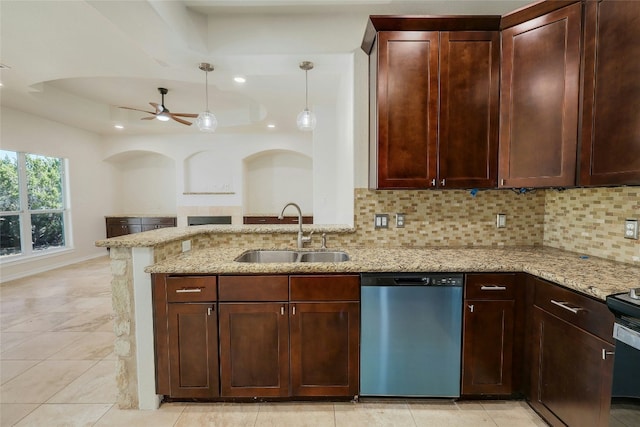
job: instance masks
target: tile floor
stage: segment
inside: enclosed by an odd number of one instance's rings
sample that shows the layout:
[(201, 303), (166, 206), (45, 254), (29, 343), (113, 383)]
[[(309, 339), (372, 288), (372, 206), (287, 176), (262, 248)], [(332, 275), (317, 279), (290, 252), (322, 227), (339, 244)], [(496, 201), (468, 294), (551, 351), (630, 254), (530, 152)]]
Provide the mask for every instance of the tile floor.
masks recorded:
[(413, 401), (365, 401), (353, 403), (166, 404), (156, 411), (119, 410), (115, 404), (115, 358), (112, 351), (113, 334), (112, 328), (109, 260), (107, 256), (0, 285), (0, 426), (7, 426), (202, 426), (399, 426), (475, 426), (506, 426), (513, 427), (546, 425), (525, 403), (496, 401), (486, 402)]

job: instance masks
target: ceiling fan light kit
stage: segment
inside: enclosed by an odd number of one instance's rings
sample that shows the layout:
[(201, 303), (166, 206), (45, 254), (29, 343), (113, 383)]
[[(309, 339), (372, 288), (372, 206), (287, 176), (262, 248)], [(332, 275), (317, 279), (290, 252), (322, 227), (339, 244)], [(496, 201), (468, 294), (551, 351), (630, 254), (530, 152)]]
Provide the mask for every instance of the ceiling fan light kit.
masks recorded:
[(305, 70), (305, 107), (303, 111), (298, 114), (297, 119), (297, 126), (299, 130), (304, 131), (311, 131), (315, 128), (316, 124), (316, 117), (313, 112), (309, 110), (308, 105), (308, 71), (314, 68), (313, 62), (308, 61), (304, 61), (299, 64), (300, 69)]
[(199, 63), (199, 69), (205, 72), (205, 86), (206, 106), (206, 110), (198, 115), (196, 123), (200, 131), (207, 132), (214, 132), (216, 128), (218, 123), (216, 118), (214, 114), (209, 111), (208, 98), (208, 73), (214, 70), (214, 68), (211, 64), (207, 63)]
[(190, 113), (171, 113), (168, 108), (165, 107), (164, 102), (164, 95), (168, 94), (168, 89), (164, 88), (157, 88), (162, 97), (161, 104), (150, 102), (149, 104), (155, 108), (155, 112), (128, 107), (119, 107), (119, 108), (143, 112), (153, 115), (150, 117), (144, 117), (140, 120), (150, 120), (157, 119), (160, 121), (168, 121), (172, 119), (175, 121), (185, 125), (190, 126), (192, 123), (181, 118), (182, 117), (196, 118), (199, 115)]

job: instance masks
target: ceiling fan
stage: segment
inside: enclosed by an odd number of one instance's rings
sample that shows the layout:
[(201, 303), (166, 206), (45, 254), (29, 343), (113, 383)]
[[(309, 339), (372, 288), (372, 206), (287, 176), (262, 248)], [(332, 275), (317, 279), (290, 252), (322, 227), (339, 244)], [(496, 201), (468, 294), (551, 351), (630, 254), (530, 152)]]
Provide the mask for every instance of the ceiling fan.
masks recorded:
[(150, 117), (144, 117), (140, 120), (150, 120), (157, 119), (161, 121), (167, 121), (171, 119), (188, 126), (189, 126), (193, 123), (182, 119), (179, 117), (185, 117), (194, 118), (198, 117), (198, 114), (186, 113), (172, 113), (164, 106), (164, 95), (168, 94), (168, 89), (164, 88), (157, 88), (162, 97), (161, 105), (154, 102), (149, 102), (149, 104), (155, 108), (155, 112), (128, 107), (119, 107), (119, 108), (143, 112), (153, 115)]

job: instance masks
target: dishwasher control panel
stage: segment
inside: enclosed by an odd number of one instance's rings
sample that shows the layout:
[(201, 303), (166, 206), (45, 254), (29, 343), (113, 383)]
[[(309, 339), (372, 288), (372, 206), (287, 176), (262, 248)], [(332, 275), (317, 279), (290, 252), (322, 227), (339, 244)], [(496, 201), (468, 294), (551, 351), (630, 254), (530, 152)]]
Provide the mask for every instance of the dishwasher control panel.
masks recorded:
[(363, 273), (361, 276), (361, 286), (449, 286), (462, 287), (464, 282), (464, 278), (463, 274), (439, 273)]

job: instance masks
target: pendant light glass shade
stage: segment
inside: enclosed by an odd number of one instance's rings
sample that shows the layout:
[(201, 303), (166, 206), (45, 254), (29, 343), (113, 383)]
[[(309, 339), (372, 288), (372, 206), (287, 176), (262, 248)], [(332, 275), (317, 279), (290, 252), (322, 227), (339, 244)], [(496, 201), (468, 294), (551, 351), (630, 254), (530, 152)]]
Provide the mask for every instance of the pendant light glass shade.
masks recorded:
[(305, 107), (303, 111), (298, 114), (297, 119), (297, 126), (299, 130), (304, 131), (311, 131), (315, 128), (316, 124), (316, 118), (314, 113), (308, 109), (308, 78), (307, 74), (309, 70), (313, 69), (313, 63), (309, 61), (304, 61), (299, 64), (300, 68), (305, 71)]
[(205, 71), (205, 83), (206, 105), (206, 110), (197, 116), (196, 123), (200, 131), (207, 132), (214, 132), (217, 127), (218, 122), (214, 114), (209, 111), (208, 100), (208, 72), (215, 70), (212, 65), (208, 63), (199, 63), (199, 69)]
[(199, 114), (196, 120), (196, 123), (200, 131), (207, 132), (214, 132), (217, 126), (217, 120), (214, 114), (208, 111), (206, 111)]
[(306, 108), (298, 114), (297, 119), (297, 126), (299, 130), (306, 131), (310, 131), (314, 129), (316, 125), (316, 118), (315, 114)]

